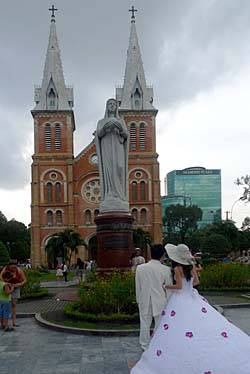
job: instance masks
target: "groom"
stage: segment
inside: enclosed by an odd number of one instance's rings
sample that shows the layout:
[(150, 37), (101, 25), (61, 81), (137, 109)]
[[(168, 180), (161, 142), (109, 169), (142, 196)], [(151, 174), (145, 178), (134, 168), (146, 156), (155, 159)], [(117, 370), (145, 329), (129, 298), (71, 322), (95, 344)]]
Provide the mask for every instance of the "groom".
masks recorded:
[(161, 318), (161, 314), (165, 306), (170, 295), (170, 292), (163, 289), (163, 284), (172, 284), (172, 277), (170, 268), (162, 264), (161, 261), (165, 253), (166, 253), (164, 247), (160, 244), (154, 244), (151, 248), (151, 260), (145, 264), (138, 265), (136, 271), (136, 299), (139, 307), (140, 323), (140, 335), (139, 340), (142, 350), (146, 350), (148, 347), (150, 339), (150, 326), (154, 317), (155, 331), (158, 326)]

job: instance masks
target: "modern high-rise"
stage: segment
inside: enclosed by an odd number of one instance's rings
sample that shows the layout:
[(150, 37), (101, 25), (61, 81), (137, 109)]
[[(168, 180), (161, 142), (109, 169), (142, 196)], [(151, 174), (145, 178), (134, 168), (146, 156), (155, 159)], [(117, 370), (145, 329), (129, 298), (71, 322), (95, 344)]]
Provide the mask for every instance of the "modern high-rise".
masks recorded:
[(202, 210), (203, 214), (202, 219), (199, 223), (199, 227), (205, 226), (221, 219), (221, 169), (207, 169), (203, 167), (192, 167), (181, 170), (174, 170), (168, 173), (165, 180), (167, 188), (166, 195), (162, 197), (162, 214), (165, 215), (166, 206), (179, 204), (188, 206), (191, 205), (198, 205)]

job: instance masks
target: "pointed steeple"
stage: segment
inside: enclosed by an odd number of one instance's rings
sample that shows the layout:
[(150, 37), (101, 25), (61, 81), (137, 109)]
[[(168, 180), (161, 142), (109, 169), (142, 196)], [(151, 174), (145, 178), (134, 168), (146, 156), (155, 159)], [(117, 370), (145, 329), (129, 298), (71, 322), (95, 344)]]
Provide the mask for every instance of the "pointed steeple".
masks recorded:
[(116, 98), (120, 104), (120, 109), (129, 110), (150, 110), (155, 109), (153, 105), (153, 88), (147, 86), (144, 71), (138, 40), (136, 29), (135, 21), (135, 17), (134, 13), (136, 10), (132, 6), (131, 27), (130, 33), (129, 46), (127, 52), (127, 58), (125, 72), (124, 82), (123, 87), (116, 88)]
[(42, 87), (35, 87), (35, 99), (36, 105), (34, 110), (72, 110), (73, 104), (73, 88), (69, 87), (66, 87), (64, 78), (62, 65), (59, 46), (57, 37), (55, 19), (54, 11), (57, 9), (49, 9), (53, 11), (51, 18), (50, 32), (47, 52), (44, 69), (42, 83)]

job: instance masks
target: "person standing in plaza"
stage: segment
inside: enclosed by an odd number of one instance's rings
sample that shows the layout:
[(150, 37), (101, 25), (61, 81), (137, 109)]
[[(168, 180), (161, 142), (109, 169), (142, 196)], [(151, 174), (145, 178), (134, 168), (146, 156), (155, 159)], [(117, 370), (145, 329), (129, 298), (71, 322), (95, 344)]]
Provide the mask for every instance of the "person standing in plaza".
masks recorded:
[(63, 273), (62, 266), (61, 264), (58, 264), (56, 270), (56, 280), (58, 281), (62, 281), (63, 277)]
[(77, 264), (76, 262), (77, 268), (77, 272), (79, 285), (81, 285), (83, 282), (83, 278), (84, 266), (84, 262), (81, 260), (82, 259), (78, 257), (77, 260)]
[(0, 281), (0, 312), (1, 328), (6, 332), (11, 331), (14, 329), (9, 326), (9, 320), (11, 317), (11, 294), (12, 294), (14, 290), (14, 286), (9, 283), (12, 277), (12, 273), (8, 271), (4, 271), (2, 274), (2, 281)]
[(138, 265), (136, 271), (136, 299), (139, 308), (140, 322), (140, 335), (139, 339), (140, 345), (143, 351), (147, 350), (150, 340), (150, 327), (154, 318), (155, 330), (158, 326), (161, 318), (161, 314), (172, 292), (166, 291), (163, 287), (164, 284), (172, 284), (172, 278), (170, 268), (160, 262), (165, 254), (165, 248), (160, 244), (154, 244), (151, 248), (151, 260), (147, 263)]
[(131, 259), (132, 267), (132, 272), (135, 272), (138, 265), (143, 264), (145, 263), (145, 259), (142, 255), (142, 250), (139, 248), (135, 248), (135, 256)]
[(63, 274), (65, 282), (69, 281), (67, 279), (68, 272), (68, 268), (65, 262), (63, 262), (62, 267)]
[(11, 261), (8, 265), (4, 267), (0, 275), (0, 280), (4, 280), (2, 276), (5, 271), (9, 271), (12, 275), (12, 277), (9, 282), (10, 284), (14, 285), (14, 290), (11, 294), (12, 314), (12, 319), (14, 328), (19, 326), (16, 321), (16, 315), (17, 301), (19, 297), (20, 299), (20, 290), (27, 282), (27, 280), (23, 270), (17, 267), (16, 261)]

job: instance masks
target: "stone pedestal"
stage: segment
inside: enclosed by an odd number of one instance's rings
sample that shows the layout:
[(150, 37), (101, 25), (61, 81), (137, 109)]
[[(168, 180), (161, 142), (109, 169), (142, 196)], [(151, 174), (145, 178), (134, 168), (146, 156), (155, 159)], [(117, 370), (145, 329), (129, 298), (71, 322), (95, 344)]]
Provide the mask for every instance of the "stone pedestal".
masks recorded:
[(97, 270), (110, 272), (114, 267), (123, 270), (129, 269), (131, 266), (130, 262), (133, 244), (133, 230), (132, 228), (133, 218), (130, 213), (116, 212), (112, 212), (108, 213), (102, 213), (97, 216), (95, 220), (97, 227)]

